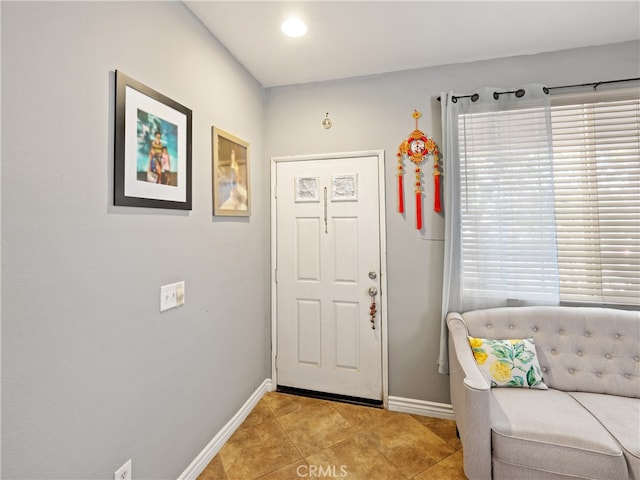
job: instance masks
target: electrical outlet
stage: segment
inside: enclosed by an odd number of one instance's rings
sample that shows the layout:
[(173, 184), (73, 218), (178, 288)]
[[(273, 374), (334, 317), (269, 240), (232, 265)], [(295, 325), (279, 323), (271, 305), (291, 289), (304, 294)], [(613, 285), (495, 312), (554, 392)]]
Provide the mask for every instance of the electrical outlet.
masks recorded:
[(114, 480), (132, 480), (132, 461), (130, 458), (126, 463), (115, 472), (114, 476)]

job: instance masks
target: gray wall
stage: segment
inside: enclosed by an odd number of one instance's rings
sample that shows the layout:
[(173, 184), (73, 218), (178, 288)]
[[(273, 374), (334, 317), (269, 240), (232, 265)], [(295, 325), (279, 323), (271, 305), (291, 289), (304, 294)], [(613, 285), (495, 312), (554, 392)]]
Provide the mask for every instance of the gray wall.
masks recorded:
[[(176, 478), (270, 374), (267, 279), (268, 252), (265, 198), (269, 163), (264, 161), (263, 135), (264, 91), (180, 2), (2, 3), (2, 478), (108, 479), (127, 459), (132, 458), (134, 479)], [(187, 212), (112, 206), (114, 69), (122, 71), (193, 110), (193, 211)], [(225, 220), (211, 216), (211, 125), (216, 125), (252, 143), (253, 215), (248, 219)], [(187, 304), (176, 310), (159, 313), (159, 286), (185, 279)]]
[[(411, 114), (414, 108), (423, 112), (420, 128), (441, 143), (439, 93), (451, 90), (461, 94), (482, 86), (510, 87), (532, 82), (540, 82), (552, 86), (640, 76), (640, 43), (632, 42), (601, 47), (590, 48), (409, 71), (338, 81), (268, 89), (266, 109), (266, 152), (272, 156), (378, 149), (385, 149), (386, 171), (389, 350), (389, 395), (449, 404), (448, 377), (436, 373), (440, 331), (444, 217), (432, 211), (433, 183), (428, 165), (424, 170), (428, 187), (425, 203), (425, 229), (420, 233), (414, 229), (414, 205), (411, 182), (413, 166), (406, 167), (405, 200), (408, 208), (404, 217), (397, 213), (396, 154), (398, 144), (415, 128)], [(333, 129), (323, 130), (320, 123), (328, 111), (333, 122)]]
[[(2, 3), (2, 465), (1, 478), (111, 478), (116, 468), (132, 457), (134, 478), (176, 478), (270, 373), (268, 206), (269, 156), (375, 149), (386, 150), (391, 395), (448, 403), (448, 378), (437, 374), (443, 219), (431, 211), (430, 175), (425, 232), (416, 232), (408, 192), (406, 218), (396, 214), (395, 168), (397, 144), (413, 129), (412, 109), (423, 110), (422, 129), (439, 140), (439, 105), (434, 99), (443, 90), (462, 92), (484, 85), (509, 86), (536, 80), (554, 85), (639, 75), (639, 43), (425, 69), (342, 81), (271, 89), (265, 91), (180, 3)], [(194, 208), (192, 212), (113, 207), (113, 69), (118, 69), (193, 109)], [(252, 143), (253, 212), (250, 219), (227, 220), (211, 217), (210, 125), (216, 125)], [(159, 286), (185, 279), (186, 306), (159, 314)], [(335, 125), (327, 132), (319, 124), (328, 111)]]

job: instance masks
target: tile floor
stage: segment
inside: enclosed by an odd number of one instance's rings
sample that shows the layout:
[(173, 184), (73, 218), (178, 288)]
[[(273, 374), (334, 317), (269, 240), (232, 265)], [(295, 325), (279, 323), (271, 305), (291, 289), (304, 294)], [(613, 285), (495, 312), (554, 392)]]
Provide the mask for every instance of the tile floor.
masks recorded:
[(268, 392), (261, 400), (243, 423), (198, 478), (198, 480), (307, 480), (335, 478), (350, 480), (459, 480), (464, 480), (461, 444), (456, 435), (453, 421), (394, 412), (372, 408), (278, 393)]

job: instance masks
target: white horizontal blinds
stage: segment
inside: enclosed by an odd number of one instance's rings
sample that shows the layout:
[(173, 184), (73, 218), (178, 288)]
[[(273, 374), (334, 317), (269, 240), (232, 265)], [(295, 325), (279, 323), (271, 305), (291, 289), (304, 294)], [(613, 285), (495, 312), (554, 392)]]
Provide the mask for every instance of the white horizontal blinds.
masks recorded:
[(560, 97), (558, 106), (552, 106), (555, 189), (561, 300), (623, 304), (640, 304), (640, 102), (639, 98), (591, 103), (568, 101)]
[(466, 304), (468, 298), (505, 299), (507, 304), (512, 300), (539, 303), (558, 302), (558, 273), (555, 241), (556, 237), (553, 204), (553, 179), (549, 123), (544, 107), (465, 114), (458, 116), (461, 195), (462, 289)]

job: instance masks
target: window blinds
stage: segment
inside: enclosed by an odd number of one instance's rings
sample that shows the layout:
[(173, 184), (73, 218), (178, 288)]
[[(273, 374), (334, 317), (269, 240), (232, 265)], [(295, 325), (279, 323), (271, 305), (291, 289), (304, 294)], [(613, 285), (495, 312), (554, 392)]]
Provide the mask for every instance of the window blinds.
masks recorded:
[(559, 97), (552, 108), (552, 119), (556, 224), (561, 299), (568, 301), (621, 304), (640, 304), (640, 99), (628, 98), (609, 100), (596, 97), (587, 102), (574, 96)]
[(462, 292), (465, 299), (504, 299), (508, 305), (523, 301), (537, 303), (558, 302), (558, 273), (555, 243), (556, 239), (553, 203), (553, 171), (551, 161), (551, 143), (548, 116), (543, 107), (461, 114), (458, 119), (460, 166), (460, 187)]
[(548, 123), (543, 108), (517, 108), (513, 110), (460, 114), (458, 121), (460, 164), (462, 271), (464, 297), (487, 298), (502, 298), (543, 303), (552, 299), (559, 283), (559, 300), (568, 302), (640, 305), (640, 101), (637, 88), (624, 91), (554, 96), (551, 112), (552, 156), (549, 152)]

